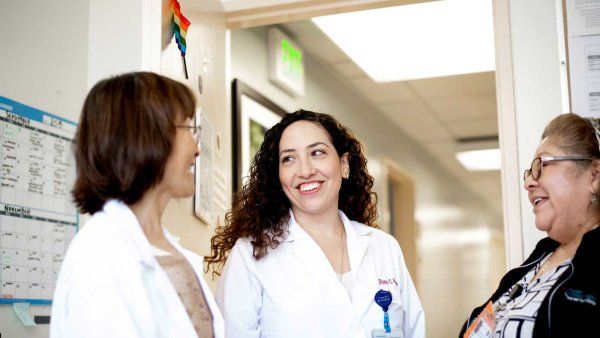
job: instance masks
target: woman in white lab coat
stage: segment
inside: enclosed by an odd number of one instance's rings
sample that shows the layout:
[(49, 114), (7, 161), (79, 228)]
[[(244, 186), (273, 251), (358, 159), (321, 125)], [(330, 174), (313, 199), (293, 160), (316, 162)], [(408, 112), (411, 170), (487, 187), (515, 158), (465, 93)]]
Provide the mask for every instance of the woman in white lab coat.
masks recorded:
[(162, 225), (162, 214), (168, 202), (175, 198), (185, 198), (194, 195), (193, 164), (199, 153), (198, 145), (199, 127), (194, 125), (195, 99), (190, 90), (182, 84), (157, 74), (140, 72), (121, 75), (101, 81), (92, 88), (85, 101), (74, 143), (77, 172), (73, 195), (80, 212), (93, 215), (73, 240), (63, 261), (54, 296), (50, 334), (50, 338), (121, 337), (133, 338), (186, 337), (224, 337), (223, 322), (214, 298), (202, 277), (202, 257), (182, 248)]
[[(374, 180), (368, 173), (361, 145), (348, 130), (329, 115), (301, 110), (288, 115), (266, 133), (264, 141), (252, 164), (249, 179), (235, 198), (224, 227), (218, 228), (212, 240), (212, 254), (205, 260), (215, 265), (217, 274), (225, 262), (217, 292), (217, 300), (224, 316), (226, 336), (232, 338), (356, 337), (425, 337), (424, 314), (397, 241), (391, 236), (375, 228), (376, 210), (376, 195), (370, 191)], [(389, 318), (388, 331), (384, 322), (384, 307)]]

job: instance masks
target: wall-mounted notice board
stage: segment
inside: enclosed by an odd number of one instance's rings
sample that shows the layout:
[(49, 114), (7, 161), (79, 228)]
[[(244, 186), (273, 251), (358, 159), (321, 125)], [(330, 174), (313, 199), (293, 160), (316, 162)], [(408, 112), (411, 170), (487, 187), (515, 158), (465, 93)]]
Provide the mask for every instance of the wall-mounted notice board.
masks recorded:
[(50, 304), (61, 263), (65, 253), (78, 228), (78, 215), (70, 194), (75, 176), (75, 167), (71, 146), (76, 127), (76, 123), (0, 96), (0, 303), (29, 302), (35, 304)]
[(600, 0), (563, 0), (563, 4), (566, 11), (566, 23), (567, 31), (566, 38), (568, 47), (569, 73), (569, 78), (571, 97), (571, 111), (583, 116), (600, 117)]

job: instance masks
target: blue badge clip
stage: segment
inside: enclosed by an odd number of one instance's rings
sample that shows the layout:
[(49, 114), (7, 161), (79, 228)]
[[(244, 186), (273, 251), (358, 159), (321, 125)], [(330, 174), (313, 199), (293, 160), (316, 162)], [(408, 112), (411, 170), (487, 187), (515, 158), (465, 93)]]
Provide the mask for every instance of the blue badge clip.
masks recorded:
[(384, 328), (386, 332), (387, 333), (391, 333), (391, 330), (389, 322), (389, 316), (387, 312), (390, 304), (391, 304), (392, 300), (392, 295), (390, 291), (383, 290), (379, 290), (375, 295), (374, 299), (377, 304), (381, 307), (384, 312)]

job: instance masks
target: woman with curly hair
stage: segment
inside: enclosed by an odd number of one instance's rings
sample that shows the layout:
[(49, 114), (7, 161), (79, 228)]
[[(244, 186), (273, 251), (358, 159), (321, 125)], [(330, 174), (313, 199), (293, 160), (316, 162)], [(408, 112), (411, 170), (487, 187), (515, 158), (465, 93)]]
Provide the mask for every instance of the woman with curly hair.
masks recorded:
[(397, 241), (391, 236), (375, 228), (376, 210), (376, 196), (371, 190), (374, 180), (368, 173), (362, 146), (349, 131), (329, 115), (301, 110), (286, 116), (266, 133), (264, 141), (252, 162), (249, 179), (234, 199), (232, 210), (227, 214), (225, 226), (218, 228), (212, 240), (212, 255), (206, 258), (209, 265), (215, 265), (218, 275), (225, 262), (217, 292), (217, 298), (225, 320), (227, 337), (243, 338), (250, 337), (276, 338), (313, 337), (424, 337), (424, 314)]

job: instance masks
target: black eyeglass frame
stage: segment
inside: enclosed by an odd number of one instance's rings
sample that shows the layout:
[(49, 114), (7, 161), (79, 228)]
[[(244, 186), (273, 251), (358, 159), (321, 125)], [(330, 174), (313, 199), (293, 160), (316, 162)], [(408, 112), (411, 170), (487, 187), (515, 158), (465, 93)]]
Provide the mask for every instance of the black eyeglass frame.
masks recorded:
[[(581, 155), (567, 155), (563, 156), (539, 156), (533, 159), (531, 163), (530, 168), (525, 170), (523, 176), (525, 182), (530, 175), (533, 179), (537, 181), (541, 177), (543, 164), (546, 162), (563, 161), (590, 161), (595, 159), (591, 156)], [(540, 163), (534, 168), (536, 162)]]
[(196, 143), (198, 143), (200, 139), (201, 126), (199, 125), (192, 125), (194, 126), (186, 125), (177, 125), (174, 127), (179, 128), (184, 128), (189, 129)]

